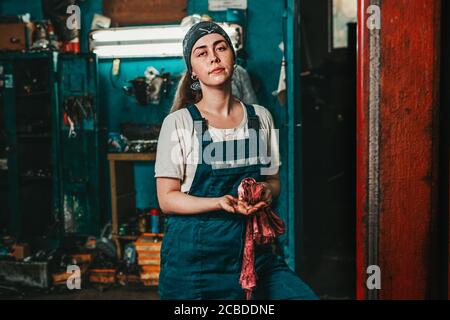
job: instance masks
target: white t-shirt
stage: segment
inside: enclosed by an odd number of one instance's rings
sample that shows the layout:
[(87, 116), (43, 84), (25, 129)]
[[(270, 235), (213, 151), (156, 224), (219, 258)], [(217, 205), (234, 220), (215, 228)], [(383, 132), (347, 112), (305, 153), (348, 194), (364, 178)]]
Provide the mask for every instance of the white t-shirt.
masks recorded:
[[(193, 119), (186, 107), (168, 115), (163, 122), (158, 140), (155, 167), (155, 177), (167, 177), (181, 179), (181, 191), (185, 192), (189, 191), (193, 181), (198, 163), (200, 158), (198, 144), (198, 138), (194, 129)], [(273, 118), (268, 110), (262, 106), (254, 104), (255, 113), (259, 117), (260, 125), (260, 134), (262, 138), (267, 146), (266, 154), (270, 157), (270, 169), (264, 174), (277, 174), (281, 164), (280, 159), (278, 137), (277, 131), (274, 126)], [(208, 126), (209, 133), (213, 142), (244, 139), (249, 137), (249, 133), (247, 123), (247, 110), (241, 101), (244, 112), (244, 116), (238, 127), (229, 129), (221, 129)], [(236, 161), (236, 164), (228, 164), (227, 168), (240, 165)]]

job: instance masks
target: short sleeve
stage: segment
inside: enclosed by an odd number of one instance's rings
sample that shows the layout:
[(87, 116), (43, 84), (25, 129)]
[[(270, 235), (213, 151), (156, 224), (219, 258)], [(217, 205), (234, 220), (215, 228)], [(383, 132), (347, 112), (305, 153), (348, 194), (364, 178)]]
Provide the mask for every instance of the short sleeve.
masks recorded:
[(177, 178), (183, 181), (185, 173), (185, 165), (183, 148), (184, 142), (181, 132), (178, 127), (176, 117), (171, 114), (164, 119), (160, 132), (158, 140), (155, 165), (155, 177), (164, 177)]
[(259, 107), (261, 111), (260, 119), (262, 132), (265, 136), (265, 140), (267, 144), (267, 154), (270, 160), (270, 166), (263, 169), (262, 174), (267, 175), (274, 175), (278, 173), (281, 165), (279, 146), (279, 130), (275, 126), (273, 118), (269, 110), (263, 107)]

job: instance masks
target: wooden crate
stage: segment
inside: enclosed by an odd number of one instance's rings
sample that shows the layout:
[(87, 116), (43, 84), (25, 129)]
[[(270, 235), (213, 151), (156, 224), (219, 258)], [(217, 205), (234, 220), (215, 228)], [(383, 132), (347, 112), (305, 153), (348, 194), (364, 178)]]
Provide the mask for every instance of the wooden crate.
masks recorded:
[(162, 242), (160, 241), (154, 242), (154, 238), (153, 234), (144, 233), (144, 234), (137, 239), (135, 243), (135, 247), (137, 252), (158, 252), (160, 251)]
[(140, 258), (142, 259), (138, 259), (138, 265), (142, 266), (145, 265), (160, 265), (160, 259), (158, 258)]
[(103, 14), (112, 19), (112, 26), (138, 25), (147, 24), (179, 23), (187, 14), (187, 0), (173, 0), (169, 1), (163, 0), (103, 0)]
[(156, 286), (158, 285), (160, 269), (160, 254), (162, 241), (154, 242), (154, 236), (162, 237), (162, 233), (157, 235), (148, 233), (144, 233), (139, 237), (135, 243), (135, 246), (137, 254), (137, 260), (141, 270), (140, 276), (142, 283), (146, 286)]
[(13, 247), (13, 254), (16, 260), (22, 261), (22, 260), (30, 255), (30, 249), (28, 244), (24, 243), (25, 244), (14, 244)]
[(129, 274), (131, 275), (123, 274), (121, 273), (116, 276), (116, 278), (118, 282), (123, 284), (130, 283), (139, 283), (141, 282), (140, 277), (140, 275)]
[(157, 279), (146, 279), (142, 280), (141, 278), (141, 282), (145, 285), (143, 286), (158, 286), (159, 280)]
[(89, 280), (91, 283), (104, 284), (112, 284), (116, 282), (116, 270), (114, 269), (91, 269), (89, 273)]
[(142, 266), (141, 269), (140, 277), (141, 281), (144, 285), (145, 286), (158, 286), (159, 280), (159, 276), (160, 272), (159, 265), (157, 266)]

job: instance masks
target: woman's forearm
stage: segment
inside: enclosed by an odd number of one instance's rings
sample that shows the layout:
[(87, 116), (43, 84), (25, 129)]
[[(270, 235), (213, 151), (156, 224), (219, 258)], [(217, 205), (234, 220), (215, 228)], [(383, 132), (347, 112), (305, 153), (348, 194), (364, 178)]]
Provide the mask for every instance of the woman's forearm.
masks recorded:
[(163, 213), (170, 214), (197, 214), (211, 211), (220, 210), (219, 198), (213, 197), (198, 197), (189, 195), (184, 193), (180, 191), (170, 191), (161, 197), (160, 206)]
[(281, 187), (280, 185), (280, 181), (278, 176), (274, 177), (268, 177), (265, 181), (265, 182), (270, 189), (272, 194), (272, 198), (275, 200), (279, 196)]

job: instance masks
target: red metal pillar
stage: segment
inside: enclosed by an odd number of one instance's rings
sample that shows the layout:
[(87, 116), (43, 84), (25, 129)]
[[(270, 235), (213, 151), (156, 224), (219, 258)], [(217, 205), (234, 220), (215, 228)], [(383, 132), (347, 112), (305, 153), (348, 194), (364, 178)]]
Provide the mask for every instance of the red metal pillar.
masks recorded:
[[(438, 116), (440, 4), (440, 0), (359, 0), (358, 5), (358, 67), (357, 154), (357, 299), (425, 299), (433, 296), (436, 264), (436, 216), (437, 148)], [(368, 265), (379, 265), (381, 272), (381, 290), (368, 290), (366, 286), (368, 276), (366, 272)], [(377, 12), (377, 6), (381, 15), (380, 29), (368, 29), (367, 20)], [(374, 11), (368, 11), (368, 7), (374, 5)]]

